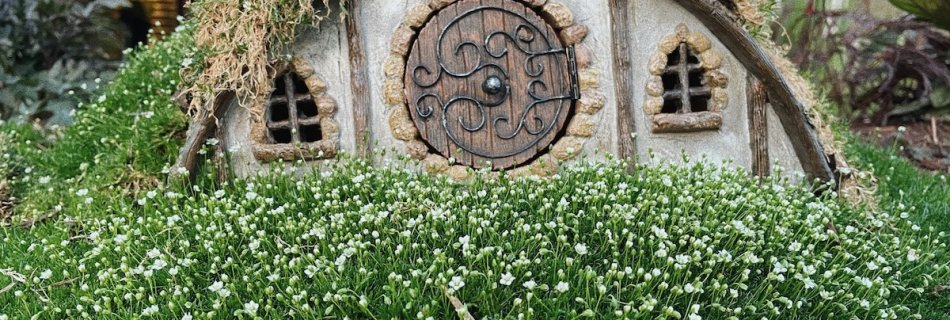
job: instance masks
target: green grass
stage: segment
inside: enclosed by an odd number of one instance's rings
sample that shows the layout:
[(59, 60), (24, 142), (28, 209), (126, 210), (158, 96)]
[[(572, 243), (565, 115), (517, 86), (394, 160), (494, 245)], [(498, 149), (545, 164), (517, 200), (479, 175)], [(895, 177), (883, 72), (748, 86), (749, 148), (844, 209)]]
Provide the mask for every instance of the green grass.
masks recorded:
[(914, 213), (912, 219), (925, 228), (933, 228), (938, 231), (950, 232), (950, 183), (946, 174), (941, 174), (926, 172), (919, 169), (898, 154), (896, 149), (883, 149), (861, 142), (854, 140), (846, 146), (846, 154), (852, 165), (858, 168), (872, 172), (878, 179), (878, 198), (881, 204), (889, 208), (895, 208), (901, 205), (910, 207), (910, 211)]

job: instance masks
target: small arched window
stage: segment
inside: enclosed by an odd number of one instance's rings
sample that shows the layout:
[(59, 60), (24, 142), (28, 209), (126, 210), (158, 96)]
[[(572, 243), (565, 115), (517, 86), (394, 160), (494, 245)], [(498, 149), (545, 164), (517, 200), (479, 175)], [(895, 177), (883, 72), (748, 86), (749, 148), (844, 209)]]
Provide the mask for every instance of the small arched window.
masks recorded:
[(290, 64), (277, 73), (272, 82), (272, 89), (258, 98), (259, 104), (252, 108), (252, 127), (255, 157), (260, 161), (287, 160), (311, 160), (331, 158), (335, 156), (338, 150), (339, 136), (339, 125), (334, 119), (337, 107), (335, 100), (326, 93), (327, 85), (307, 62), (296, 57)]
[(267, 102), (265, 113), (268, 143), (272, 144), (305, 143), (316, 142), (322, 139), (319, 111), (314, 99), (302, 78), (292, 71), (286, 71), (275, 78), (272, 92)]
[(718, 130), (722, 125), (722, 111), (728, 102), (727, 87), (728, 77), (720, 71), (722, 57), (712, 49), (712, 42), (701, 33), (690, 32), (684, 24), (679, 24), (675, 33), (662, 39), (658, 46), (659, 50), (650, 60), (649, 70), (652, 75), (646, 86), (647, 99), (643, 109), (651, 118), (653, 133), (693, 132), (707, 130)]
[(664, 89), (663, 96), (664, 102), (661, 113), (684, 113), (708, 111), (708, 107), (711, 91), (704, 78), (704, 69), (697, 57), (686, 42), (680, 42), (678, 48), (667, 56), (667, 64), (662, 76)]

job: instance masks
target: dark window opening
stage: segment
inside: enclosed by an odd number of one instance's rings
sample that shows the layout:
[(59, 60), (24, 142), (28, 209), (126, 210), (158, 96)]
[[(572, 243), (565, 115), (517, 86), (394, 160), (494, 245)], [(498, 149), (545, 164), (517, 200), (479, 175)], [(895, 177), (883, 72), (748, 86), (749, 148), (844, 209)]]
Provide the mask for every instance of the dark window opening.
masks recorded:
[(272, 140), (276, 143), (292, 143), (292, 134), (290, 129), (272, 129), (270, 131)]
[(301, 127), (301, 138), (302, 142), (316, 142), (322, 140), (322, 135), (321, 130), (319, 125), (310, 125)]
[(270, 107), (270, 118), (272, 122), (279, 122), (288, 120), (289, 116), (288, 107), (286, 103), (273, 103)]
[(308, 143), (320, 141), (323, 137), (319, 123), (319, 113), (318, 108), (306, 85), (305, 81), (293, 72), (284, 72), (274, 79), (274, 90), (268, 100), (265, 117), (268, 134), (268, 143), (273, 144)]
[(711, 91), (704, 78), (704, 71), (697, 56), (692, 51), (684, 41), (678, 48), (668, 55), (667, 64), (662, 77), (664, 91), (663, 95), (664, 103), (661, 113), (684, 113), (708, 111)]
[(317, 117), (318, 113), (316, 104), (311, 100), (304, 100), (298, 102), (297, 108), (298, 112), (298, 117), (303, 119), (304, 118), (308, 118)]

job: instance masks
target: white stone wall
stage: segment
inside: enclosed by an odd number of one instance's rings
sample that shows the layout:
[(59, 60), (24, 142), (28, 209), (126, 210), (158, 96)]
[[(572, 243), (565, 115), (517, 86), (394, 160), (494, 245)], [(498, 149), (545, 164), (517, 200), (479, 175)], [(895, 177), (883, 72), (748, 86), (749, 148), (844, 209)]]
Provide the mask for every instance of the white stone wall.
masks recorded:
[[(584, 146), (585, 156), (576, 159), (602, 159), (605, 153), (617, 153), (620, 139), (617, 132), (617, 103), (614, 85), (612, 41), (627, 41), (632, 43), (632, 72), (629, 76), (634, 88), (632, 105), (635, 124), (637, 152), (642, 161), (649, 161), (648, 155), (651, 150), (662, 159), (679, 161), (684, 151), (695, 158), (704, 154), (714, 161), (731, 161), (748, 169), (751, 165), (751, 155), (746, 92), (747, 72), (742, 65), (716, 37), (688, 11), (669, 0), (634, 1), (634, 9), (629, 15), (633, 22), (632, 32), (619, 40), (611, 38), (610, 9), (607, 0), (549, 0), (560, 1), (573, 11), (577, 22), (591, 28), (582, 45), (591, 52), (592, 68), (599, 74), (600, 92), (606, 96), (606, 105), (594, 118), (597, 130)], [(728, 75), (729, 102), (723, 111), (723, 124), (721, 130), (690, 133), (652, 134), (650, 119), (642, 110), (646, 97), (645, 86), (649, 76), (648, 63), (662, 38), (673, 33), (679, 23), (685, 23), (690, 30), (706, 34), (712, 41), (712, 48), (723, 56), (722, 72)], [(383, 65), (389, 56), (392, 35), (412, 7), (429, 0), (363, 0), (359, 8), (362, 19), (358, 24), (363, 40), (368, 71), (368, 88), (371, 96), (370, 127), (374, 149), (396, 150), (385, 154), (391, 160), (404, 151), (403, 143), (392, 137), (388, 122), (389, 107), (385, 105), (383, 95)], [(352, 154), (356, 151), (357, 138), (354, 128), (351, 81), (346, 28), (340, 20), (332, 19), (324, 22), (320, 28), (304, 32), (293, 47), (294, 54), (310, 61), (319, 75), (327, 82), (329, 94), (336, 99), (339, 107), (336, 117), (341, 129), (341, 151)], [(246, 175), (260, 169), (250, 152), (248, 112), (242, 108), (232, 108), (225, 119), (228, 147), (232, 150), (238, 172)], [(775, 113), (769, 110), (770, 156), (791, 172), (801, 171), (801, 166)]]

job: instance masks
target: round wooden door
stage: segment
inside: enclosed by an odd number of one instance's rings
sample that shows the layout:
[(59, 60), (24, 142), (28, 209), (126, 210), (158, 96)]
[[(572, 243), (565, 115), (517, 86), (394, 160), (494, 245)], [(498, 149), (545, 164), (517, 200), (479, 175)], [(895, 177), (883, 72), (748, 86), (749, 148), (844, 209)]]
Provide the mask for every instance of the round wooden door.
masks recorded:
[(574, 100), (578, 98), (572, 48), (564, 48), (554, 29), (532, 10), (513, 0), (461, 0), (437, 12), (419, 32), (408, 58), (405, 77), (407, 101), (413, 121), (431, 149), (460, 164), (482, 169), (490, 165), (492, 169), (512, 168), (525, 163), (546, 152), (550, 144), (561, 134), (568, 119)]

